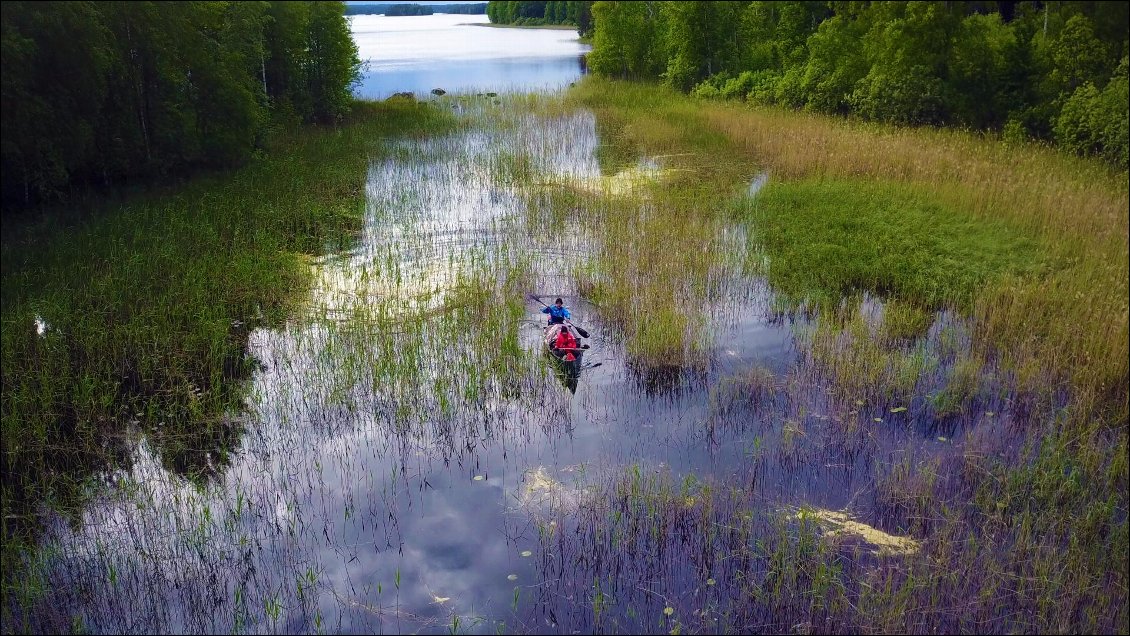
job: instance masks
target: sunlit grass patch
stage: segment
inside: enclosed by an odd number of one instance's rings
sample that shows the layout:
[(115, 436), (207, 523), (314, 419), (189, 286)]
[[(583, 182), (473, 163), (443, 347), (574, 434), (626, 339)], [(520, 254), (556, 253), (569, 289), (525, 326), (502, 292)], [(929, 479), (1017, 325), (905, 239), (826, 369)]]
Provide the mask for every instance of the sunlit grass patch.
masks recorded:
[(867, 291), (936, 309), (950, 304), (967, 307), (985, 284), (1005, 274), (1035, 273), (1047, 265), (1042, 244), (1002, 225), (976, 220), (907, 188), (893, 185), (879, 186), (843, 181), (771, 183), (745, 206), (758, 249), (764, 249), (769, 258), (767, 276), (776, 289), (798, 303), (809, 299), (821, 304), (834, 303), (844, 295)]

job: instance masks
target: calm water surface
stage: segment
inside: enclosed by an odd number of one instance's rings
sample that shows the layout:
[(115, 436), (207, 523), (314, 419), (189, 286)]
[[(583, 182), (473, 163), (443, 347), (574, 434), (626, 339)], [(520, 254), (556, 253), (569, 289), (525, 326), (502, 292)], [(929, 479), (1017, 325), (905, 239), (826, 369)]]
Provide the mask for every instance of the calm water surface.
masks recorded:
[(351, 26), (361, 59), (369, 65), (355, 94), (365, 98), (383, 99), (397, 92), (410, 92), (422, 97), (437, 87), (451, 93), (503, 92), (525, 92), (563, 88), (583, 74), (581, 55), (592, 48), (580, 43), (575, 30), (496, 28), (473, 25), (490, 23), (486, 15), (462, 15), (436, 14), (431, 16), (388, 17), (377, 15), (359, 15), (351, 18)]

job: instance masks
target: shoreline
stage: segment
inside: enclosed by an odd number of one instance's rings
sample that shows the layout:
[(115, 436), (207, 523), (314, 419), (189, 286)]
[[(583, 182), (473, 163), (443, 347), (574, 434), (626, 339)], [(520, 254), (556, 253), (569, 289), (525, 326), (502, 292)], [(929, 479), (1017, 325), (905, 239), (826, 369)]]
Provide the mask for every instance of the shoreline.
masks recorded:
[(578, 27), (571, 25), (517, 25), (507, 24), (485, 23), (460, 23), (456, 26), (475, 26), (495, 28), (533, 29), (562, 30), (576, 31)]

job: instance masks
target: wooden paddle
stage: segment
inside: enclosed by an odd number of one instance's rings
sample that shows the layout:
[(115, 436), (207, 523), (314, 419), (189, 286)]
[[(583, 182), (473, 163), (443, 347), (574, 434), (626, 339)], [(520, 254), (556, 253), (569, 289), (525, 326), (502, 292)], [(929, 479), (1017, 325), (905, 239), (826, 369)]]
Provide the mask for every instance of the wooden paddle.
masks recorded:
[[(568, 324), (575, 328), (580, 335), (585, 338), (589, 338), (589, 332), (580, 326), (570, 320)], [(546, 307), (551, 307), (540, 300), (538, 297), (531, 294), (529, 297), (539, 303)]]

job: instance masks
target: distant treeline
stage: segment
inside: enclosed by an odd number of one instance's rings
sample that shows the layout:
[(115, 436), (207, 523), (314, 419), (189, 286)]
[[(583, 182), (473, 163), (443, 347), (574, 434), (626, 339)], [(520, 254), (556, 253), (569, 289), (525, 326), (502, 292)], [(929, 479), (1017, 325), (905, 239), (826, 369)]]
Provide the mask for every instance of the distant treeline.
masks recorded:
[(432, 8), (423, 5), (415, 4), (395, 4), (388, 7), (384, 14), (391, 17), (400, 16), (424, 16), (433, 14)]
[(900, 124), (954, 125), (979, 130), (1000, 130), (1008, 139), (1048, 139), (1075, 153), (1100, 156), (1124, 168), (1128, 165), (1128, 4), (1106, 2), (596, 2), (592, 8), (595, 30), (588, 65), (596, 74), (657, 81), (705, 97), (733, 98)]
[(492, 23), (536, 26), (554, 24), (573, 25), (578, 28), (578, 33), (583, 37), (591, 35), (593, 26), (591, 8), (594, 2), (568, 1), (491, 1), (485, 10)]
[(346, 15), (379, 14), (390, 16), (423, 15), (430, 15), (434, 13), (479, 15), (487, 13), (487, 2), (471, 4), (452, 4), (430, 5), (382, 3), (351, 5), (346, 5)]
[(243, 162), (260, 146), (272, 121), (331, 121), (341, 116), (351, 103), (351, 87), (359, 77), (360, 61), (340, 2), (3, 2), (2, 23), (2, 195), (5, 206), (58, 199), (75, 187), (112, 184), (124, 179), (181, 173), (199, 167), (225, 167)]

